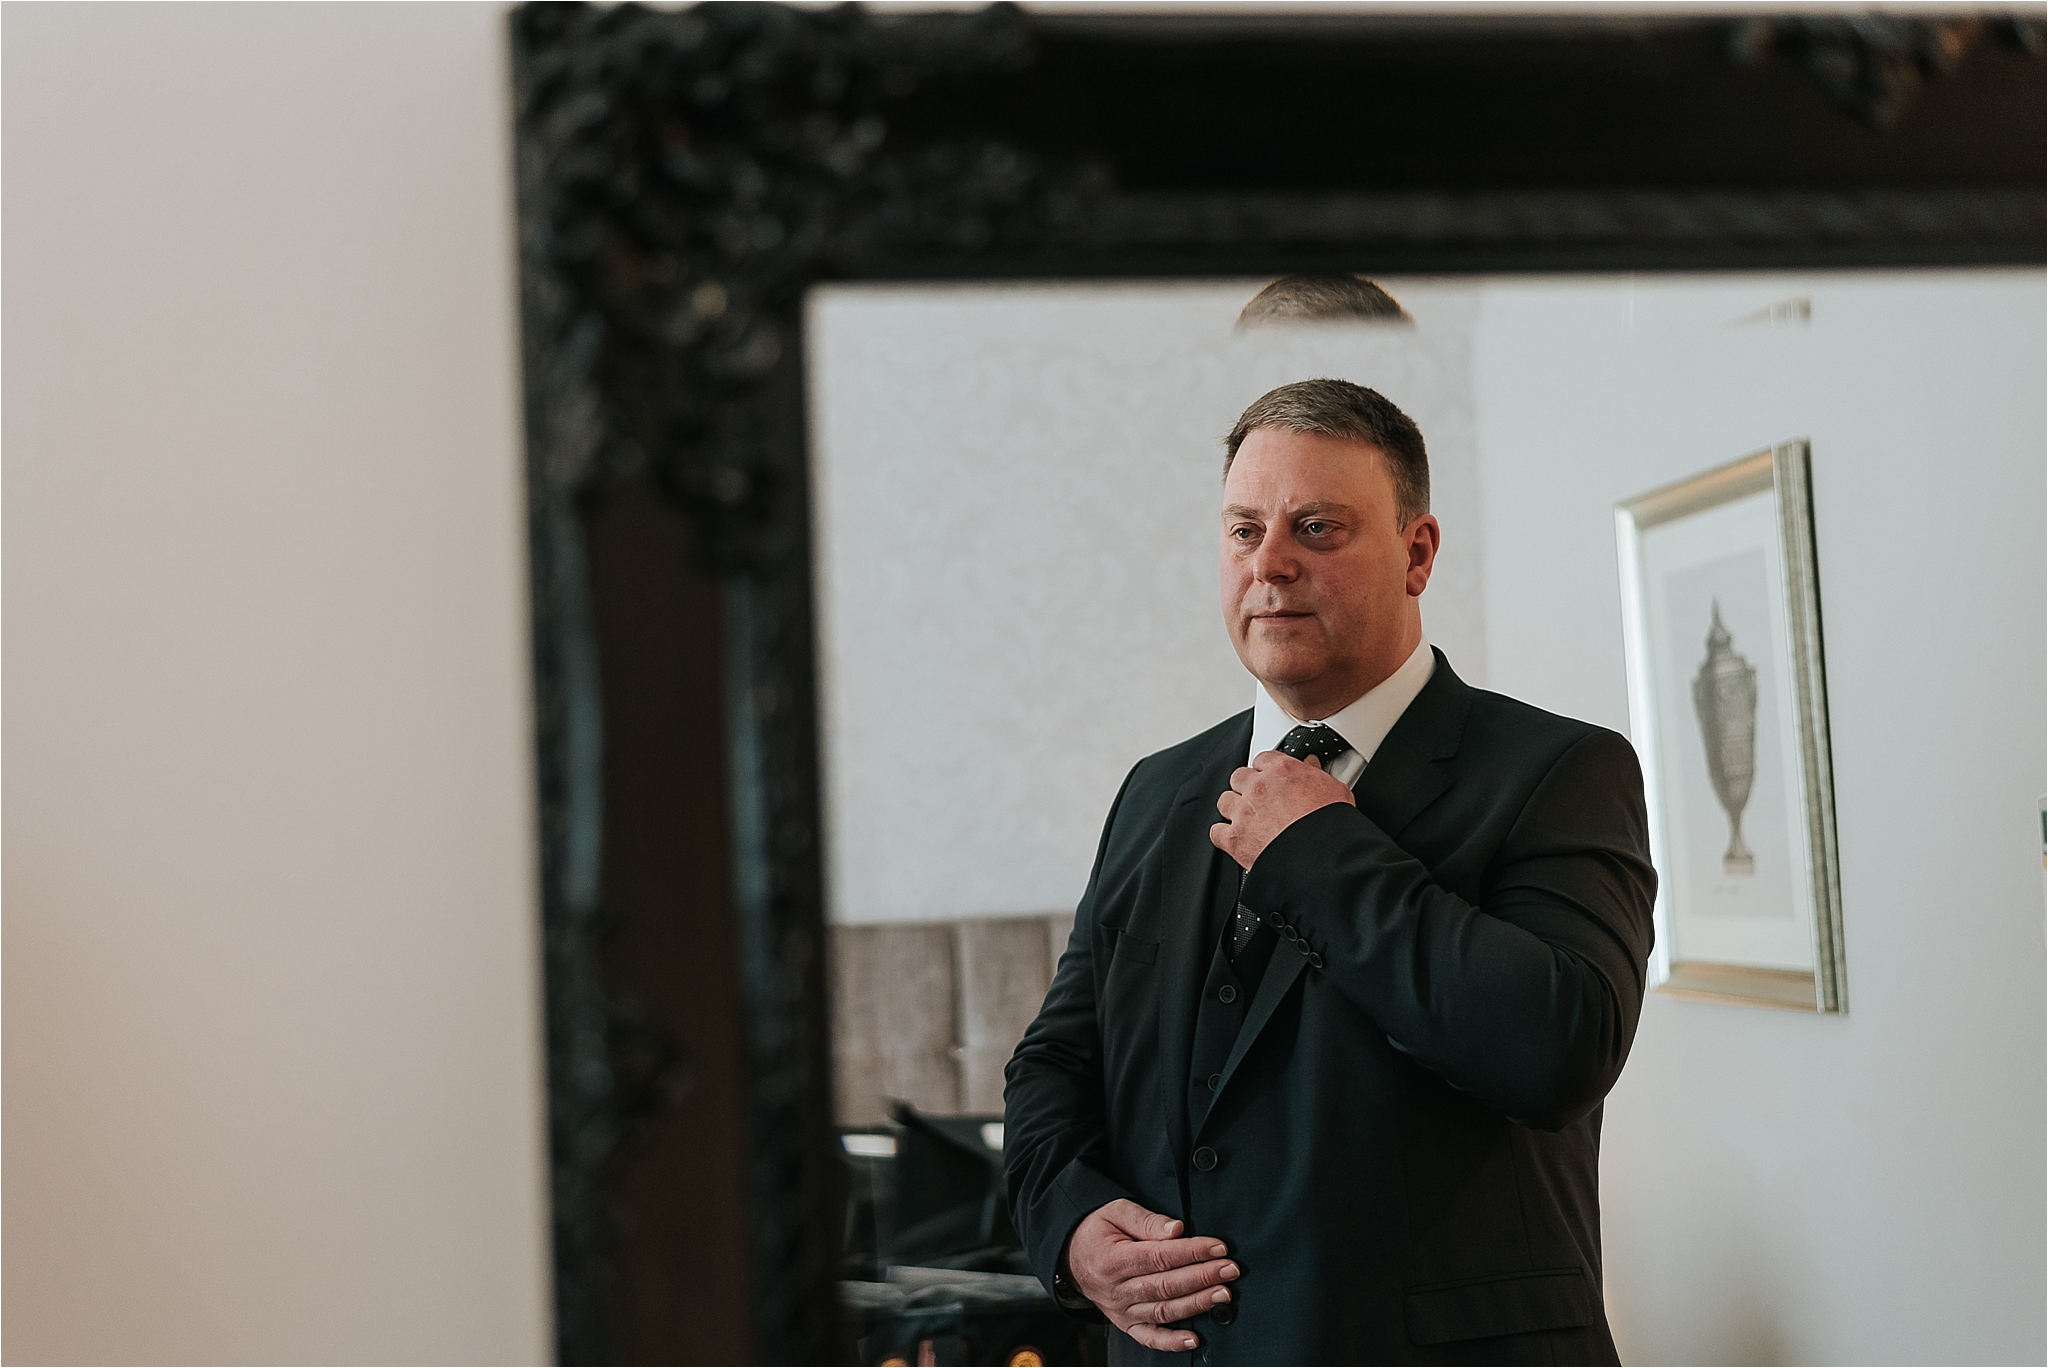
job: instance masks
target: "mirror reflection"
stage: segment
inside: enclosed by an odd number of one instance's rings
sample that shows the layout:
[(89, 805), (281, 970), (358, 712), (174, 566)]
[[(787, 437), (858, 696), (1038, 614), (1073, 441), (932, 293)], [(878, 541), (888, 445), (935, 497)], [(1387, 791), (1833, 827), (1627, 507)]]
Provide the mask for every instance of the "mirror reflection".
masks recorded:
[[(2038, 270), (1804, 275), (1406, 278), (820, 288), (808, 306), (837, 1107), (851, 1177), (847, 1292), (864, 1362), (1100, 1362), (1281, 1341), (1310, 1359), (1502, 1349), (1596, 1360), (1622, 1353), (1668, 1278), (1773, 1226), (1771, 1182), (1674, 1182), (1723, 1167), (1726, 1136), (1797, 1136), (1760, 1163), (1792, 1173), (1797, 1153), (1863, 1141), (1818, 1098), (1879, 1079), (1879, 1062), (1817, 1055), (1849, 1003), (1847, 964), (1894, 965), (1914, 911), (1882, 888), (1939, 856), (1939, 815), (1975, 802), (1974, 768), (1924, 723), (1969, 670), (2023, 691), (2035, 675), (1970, 633), (1991, 577), (2015, 571), (2038, 601), (2042, 351)], [(1091, 1228), (1154, 1218), (1230, 1252), (1184, 1257), (1175, 1299), (1117, 1300), (1083, 1267)], [(1699, 1070), (1771, 1010), (1803, 1030), (1734, 1073)], [(1974, 510), (1967, 544), (1940, 550), (1928, 500), (1967, 489)], [(1513, 1187), (1457, 1204), (1504, 1173), (1555, 1188), (1540, 1214)], [(1310, 1288), (1336, 1258), (1364, 1295), (1322, 1301)], [(1549, 1242), (1541, 1257), (1494, 1247), (1509, 1217)], [(1932, 972), (1913, 991), (1962, 1001), (1973, 985)], [(1722, 1233), (1671, 1244), (1708, 1207)], [(1338, 1238), (1316, 1222), (1408, 1232)]]

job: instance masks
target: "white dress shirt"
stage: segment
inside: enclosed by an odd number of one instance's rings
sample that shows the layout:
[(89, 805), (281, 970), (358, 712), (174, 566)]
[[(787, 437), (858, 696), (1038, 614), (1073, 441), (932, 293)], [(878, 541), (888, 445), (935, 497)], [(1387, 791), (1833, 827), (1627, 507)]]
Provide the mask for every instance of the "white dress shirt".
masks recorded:
[(1327, 772), (1352, 788), (1379, 746), (1432, 676), (1436, 659), (1426, 637), (1395, 672), (1361, 697), (1325, 719), (1297, 719), (1272, 700), (1262, 684), (1258, 685), (1247, 764), (1261, 752), (1276, 750), (1281, 740), (1296, 726), (1319, 720), (1337, 732), (1352, 748), (1329, 762)]

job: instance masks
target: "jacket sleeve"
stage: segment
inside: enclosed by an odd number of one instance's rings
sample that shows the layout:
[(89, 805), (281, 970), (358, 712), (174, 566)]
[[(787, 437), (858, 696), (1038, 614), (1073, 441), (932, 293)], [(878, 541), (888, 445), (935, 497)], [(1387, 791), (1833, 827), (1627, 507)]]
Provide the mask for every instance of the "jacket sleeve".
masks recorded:
[(1094, 959), (1105, 852), (1131, 780), (1128, 776), (1109, 813), (1088, 886), (1077, 909), (1074, 929), (1039, 1014), (1027, 1030), (1006, 1069), (1004, 1167), (1011, 1214), (1032, 1267), (1048, 1289), (1057, 1292), (1055, 1274), (1070, 1234), (1085, 1216), (1109, 1202), (1132, 1195), (1111, 1177)]
[(1474, 905), (1439, 886), (1428, 871), (1353, 806), (1334, 804), (1296, 821), (1268, 846), (1250, 871), (1243, 894), (1246, 905), (1279, 924), (1317, 972), (1378, 1023), (1394, 1045), (1465, 1093), (1519, 1123), (1555, 1130), (1576, 1121), (1599, 1103), (1618, 1077), (1637, 1025), (1644, 989), (1656, 876), (1649, 861), (1640, 769), (1627, 740), (1603, 729), (1566, 750), (1531, 795), (1490, 868), (1482, 905)]

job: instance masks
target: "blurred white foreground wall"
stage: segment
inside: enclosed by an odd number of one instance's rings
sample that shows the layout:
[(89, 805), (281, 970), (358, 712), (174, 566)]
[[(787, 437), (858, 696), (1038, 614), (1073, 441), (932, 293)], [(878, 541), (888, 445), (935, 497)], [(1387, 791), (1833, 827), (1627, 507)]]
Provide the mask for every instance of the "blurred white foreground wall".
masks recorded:
[(17, 6), (5, 9), (5, 1359), (14, 1362), (517, 1362), (549, 1357), (548, 1308), (504, 27), (497, 6)]

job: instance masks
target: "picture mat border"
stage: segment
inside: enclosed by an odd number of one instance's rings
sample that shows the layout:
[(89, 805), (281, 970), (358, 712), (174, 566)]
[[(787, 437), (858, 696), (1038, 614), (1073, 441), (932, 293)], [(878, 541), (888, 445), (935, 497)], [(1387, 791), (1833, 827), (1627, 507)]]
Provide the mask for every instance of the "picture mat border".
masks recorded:
[(1648, 650), (1640, 537), (1646, 530), (1769, 490), (1775, 494), (1785, 578), (1783, 586), (1795, 705), (1803, 803), (1812, 877), (1814, 970), (1806, 972), (1673, 958), (1669, 889), (1660, 885), (1655, 912), (1657, 943), (1650, 964), (1652, 987), (1674, 995), (1789, 1007), (1827, 1014), (1847, 1013), (1848, 995), (1811, 482), (1810, 442), (1796, 438), (1617, 504), (1615, 514), (1631, 730), (1639, 739), (1654, 852), (1661, 857), (1666, 846), (1662, 759), (1658, 752)]

